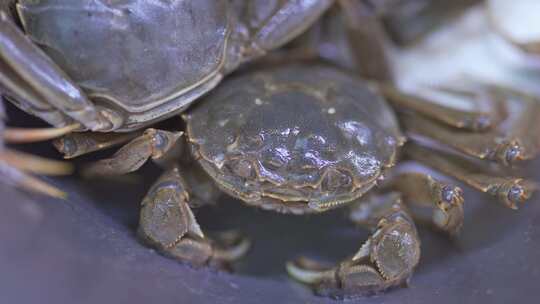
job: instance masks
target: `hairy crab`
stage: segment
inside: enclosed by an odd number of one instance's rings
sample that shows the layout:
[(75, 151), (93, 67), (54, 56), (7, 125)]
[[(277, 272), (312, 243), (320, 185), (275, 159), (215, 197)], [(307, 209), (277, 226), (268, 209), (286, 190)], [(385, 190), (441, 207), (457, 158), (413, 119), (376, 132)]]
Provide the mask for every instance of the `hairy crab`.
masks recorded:
[[(91, 164), (83, 172), (89, 176), (117, 175), (135, 171), (151, 158), (166, 168), (164, 173), (143, 198), (139, 229), (141, 238), (164, 254), (189, 264), (223, 267), (245, 254), (250, 243), (236, 234), (222, 234), (212, 239), (204, 234), (191, 208), (213, 202), (222, 191), (252, 206), (292, 214), (317, 213), (348, 205), (351, 220), (374, 231), (353, 256), (330, 268), (303, 257), (286, 264), (290, 276), (313, 287), (321, 295), (348, 297), (381, 291), (407, 282), (420, 259), (420, 243), (410, 207), (419, 206), (432, 210), (432, 225), (453, 236), (458, 233), (464, 220), (462, 189), (401, 165), (402, 159), (419, 162), (496, 197), (505, 206), (515, 209), (534, 192), (537, 184), (514, 175), (510, 165), (535, 157), (540, 149), (540, 129), (534, 121), (540, 112), (538, 97), (509, 81), (501, 85), (471, 77), (459, 82), (452, 68), (427, 85), (418, 80), (424, 66), (410, 62), (420, 56), (428, 62), (444, 61), (436, 54), (423, 52), (421, 43), (440, 39), (429, 36), (416, 47), (388, 51), (378, 15), (366, 14), (366, 1), (338, 1), (346, 10), (328, 12), (311, 30), (287, 48), (271, 53), (239, 73), (225, 78), (220, 85), (199, 99), (241, 63), (280, 46), (305, 30), (330, 6), (332, 1), (283, 1), (267, 11), (263, 2), (231, 1), (229, 9), (204, 10), (221, 16), (220, 31), (208, 30), (222, 35), (221, 45), (206, 45), (216, 53), (214, 65), (199, 65), (175, 71), (187, 77), (159, 84), (173, 84), (174, 90), (145, 90), (157, 79), (153, 73), (132, 75), (145, 51), (151, 57), (161, 52), (149, 46), (130, 58), (130, 51), (103, 38), (98, 45), (81, 40), (79, 30), (62, 31), (65, 22), (74, 22), (72, 13), (81, 18), (94, 18), (95, 7), (84, 5), (68, 11), (68, 1), (17, 1), (22, 26), (43, 51), (22, 35), (5, 12), (0, 12), (0, 42), (4, 43), (0, 57), (0, 84), (7, 89), (4, 96), (22, 108), (64, 129), (45, 132), (10, 132), (44, 138), (76, 129), (129, 131), (183, 111), (184, 129), (168, 130), (151, 128), (122, 134), (89, 132), (67, 134), (54, 144), (68, 158), (128, 142), (111, 157)], [(110, 12), (122, 18), (150, 12), (141, 1), (131, 1), (141, 11), (120, 5)], [(128, 69), (121, 69), (113, 56), (95, 65), (92, 56), (118, 47), (128, 53), (116, 53)], [(539, 54), (535, 42), (510, 39), (511, 45), (531, 56)], [(187, 43), (169, 51), (186, 51), (196, 57), (200, 44)], [(56, 19), (35, 17), (48, 11), (68, 14)], [(41, 22), (56, 22), (59, 31), (42, 30)], [(200, 2), (192, 5), (227, 6), (229, 2)], [(142, 105), (149, 111), (130, 111), (130, 103)], [(392, 5), (374, 8), (388, 17)], [(196, 12), (179, 9), (182, 18), (194, 17)], [(292, 16), (296, 12), (309, 17), (305, 23)], [(70, 53), (81, 65), (65, 63), (71, 58), (62, 52)], [(103, 5), (98, 12), (107, 12), (106, 1), (90, 1)], [(459, 31), (441, 38), (451, 40), (463, 33)], [(17, 64), (21, 58), (30, 59), (34, 65)], [(85, 56), (87, 46), (98, 53)], [(105, 90), (97, 88), (99, 81), (108, 86)], [(166, 16), (172, 7), (161, 8)], [(123, 99), (112, 97), (123, 91)], [(405, 32), (402, 41), (412, 34)], [(387, 1), (394, 4), (408, 1)], [(75, 48), (66, 47), (81, 42)], [(194, 99), (197, 103), (187, 108)]]
[[(327, 0), (305, 1), (89, 1), (54, 0), (48, 1), (2, 0), (4, 8), (0, 17), (0, 62), (3, 73), (2, 85), (9, 90), (11, 99), (23, 109), (56, 126), (77, 122), (85, 129), (96, 131), (129, 131), (169, 117), (186, 109), (190, 103), (216, 86), (225, 75), (237, 68), (239, 64), (262, 55), (269, 50), (281, 46), (313, 23), (333, 1)], [(13, 11), (25, 34), (14, 23), (8, 11)]]

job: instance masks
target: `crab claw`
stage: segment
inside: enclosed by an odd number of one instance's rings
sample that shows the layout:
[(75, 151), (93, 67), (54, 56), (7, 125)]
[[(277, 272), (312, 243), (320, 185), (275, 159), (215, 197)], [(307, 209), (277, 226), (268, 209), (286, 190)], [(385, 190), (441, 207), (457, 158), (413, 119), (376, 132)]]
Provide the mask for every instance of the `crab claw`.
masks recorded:
[(250, 247), (250, 243), (248, 239), (235, 232), (224, 232), (217, 235), (212, 239), (191, 234), (184, 236), (172, 244), (163, 248), (157, 247), (166, 255), (172, 257), (180, 261), (185, 262), (195, 267), (208, 266), (219, 270), (232, 271), (232, 263), (245, 255)]
[(406, 211), (402, 209), (401, 203), (396, 203), (391, 208), (390, 212), (380, 219), (377, 229), (354, 256), (345, 260), (335, 267), (327, 267), (307, 258), (300, 258), (287, 264), (288, 273), (297, 280), (313, 287), (317, 294), (337, 298), (352, 298), (363, 295), (377, 293), (392, 287), (406, 283), (418, 263), (420, 256), (420, 242), (414, 225)]
[(142, 202), (138, 231), (139, 237), (148, 244), (154, 247), (163, 254), (196, 267), (209, 266), (226, 270), (230, 270), (230, 263), (244, 255), (249, 248), (249, 241), (235, 232), (226, 232), (218, 234), (213, 238), (208, 238), (203, 232), (197, 221), (189, 203), (191, 198), (188, 185), (182, 177), (181, 167), (173, 167), (165, 172), (152, 187)]

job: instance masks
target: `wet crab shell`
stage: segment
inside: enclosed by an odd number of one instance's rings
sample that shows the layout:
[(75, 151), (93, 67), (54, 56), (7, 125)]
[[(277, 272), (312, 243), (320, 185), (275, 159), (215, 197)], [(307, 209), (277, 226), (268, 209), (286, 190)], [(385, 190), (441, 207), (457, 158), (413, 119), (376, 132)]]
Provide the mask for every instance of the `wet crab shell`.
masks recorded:
[[(48, 70), (39, 70), (27, 77), (34, 81), (56, 75), (66, 85), (51, 77), (51, 83), (66, 98), (61, 103), (67, 107), (78, 96), (86, 106), (90, 117), (82, 118), (87, 113), (76, 111), (68, 115), (84, 125), (87, 129), (103, 131), (130, 131), (172, 116), (187, 109), (191, 103), (216, 86), (225, 75), (233, 71), (243, 63), (265, 55), (267, 51), (278, 48), (303, 32), (325, 11), (333, 4), (333, 0), (310, 0), (264, 1), (235, 0), (223, 1), (205, 0), (163, 1), (128, 0), (121, 1), (91, 0), (72, 1), (68, 0), (6, 0), (1, 3), (0, 21), (3, 27), (7, 26), (4, 39), (9, 43), (17, 39), (18, 49), (5, 49), (2, 60), (8, 62), (9, 81), (13, 81), (24, 67), (33, 66), (27, 62), (41, 60)], [(41, 108), (48, 108), (49, 96), (44, 96), (45, 106), (32, 112), (54, 125), (65, 125), (65, 120), (52, 117)], [(27, 111), (25, 97), (15, 96), (12, 101)], [(18, 22), (28, 39), (23, 37), (12, 21)], [(15, 84), (10, 84), (9, 90), (19, 90), (15, 85), (21, 81), (17, 78)], [(94, 117), (94, 107), (104, 117)], [(36, 102), (40, 97), (32, 96), (31, 102)], [(17, 56), (26, 56), (20, 61), (16, 60)]]
[(158, 3), (154, 1), (93, 1), (88, 0), (74, 1), (68, 0), (36, 1), (18, 0), (17, 9), (25, 31), (75, 82), (81, 86), (90, 97), (130, 113), (131, 124), (173, 114), (173, 110), (184, 109), (196, 98), (213, 87), (223, 77), (219, 72), (225, 63), (227, 42), (233, 26), (229, 19), (227, 3), (223, 1), (177, 1)]
[(398, 147), (404, 142), (392, 110), (382, 98), (358, 79), (330, 67), (318, 66), (289, 66), (240, 77), (228, 80), (184, 116), (187, 122), (187, 134), (195, 157), (206, 171), (224, 191), (250, 204), (283, 212), (303, 213), (313, 211), (321, 211), (355, 199), (373, 187), (386, 168), (393, 165)]

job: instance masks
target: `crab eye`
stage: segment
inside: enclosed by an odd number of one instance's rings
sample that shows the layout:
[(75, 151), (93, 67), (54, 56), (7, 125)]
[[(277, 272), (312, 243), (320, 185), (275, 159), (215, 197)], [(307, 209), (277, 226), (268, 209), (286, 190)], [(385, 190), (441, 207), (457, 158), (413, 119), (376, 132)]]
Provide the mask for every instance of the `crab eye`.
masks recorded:
[(329, 169), (327, 172), (325, 177), (322, 183), (322, 187), (327, 191), (333, 191), (341, 188), (345, 188), (349, 186), (351, 184), (351, 180), (350, 176), (339, 171), (334, 169)]
[(228, 163), (228, 166), (233, 173), (238, 176), (245, 179), (249, 179), (254, 178), (255, 174), (255, 171), (251, 162), (247, 160), (243, 159), (238, 159), (240, 160), (234, 160)]

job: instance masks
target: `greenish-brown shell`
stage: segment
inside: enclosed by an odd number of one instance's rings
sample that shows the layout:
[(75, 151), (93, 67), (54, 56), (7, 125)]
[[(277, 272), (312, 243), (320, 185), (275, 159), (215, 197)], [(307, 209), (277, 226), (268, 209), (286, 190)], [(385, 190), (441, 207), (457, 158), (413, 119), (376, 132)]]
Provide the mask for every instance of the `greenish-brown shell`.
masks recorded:
[(320, 211), (357, 198), (375, 185), (385, 168), (393, 165), (397, 149), (403, 140), (395, 116), (385, 100), (365, 85), (362, 81), (330, 67), (318, 66), (292, 66), (279, 68), (230, 79), (193, 108), (186, 117), (188, 135), (195, 156), (204, 168), (226, 192), (248, 203), (283, 212), (303, 213), (311, 211)]
[[(203, 0), (193, 1), (150, 1), (54, 0), (40, 1), (18, 0), (18, 10), (25, 32), (37, 44), (92, 98), (100, 98), (131, 113), (141, 113), (155, 109), (161, 109), (154, 116), (165, 115), (179, 108), (185, 108), (195, 98), (211, 88), (200, 89), (212, 79), (216, 83), (222, 77), (219, 73), (226, 58), (226, 46), (231, 27), (228, 5), (226, 1)], [(133, 117), (133, 123), (146, 119)]]

